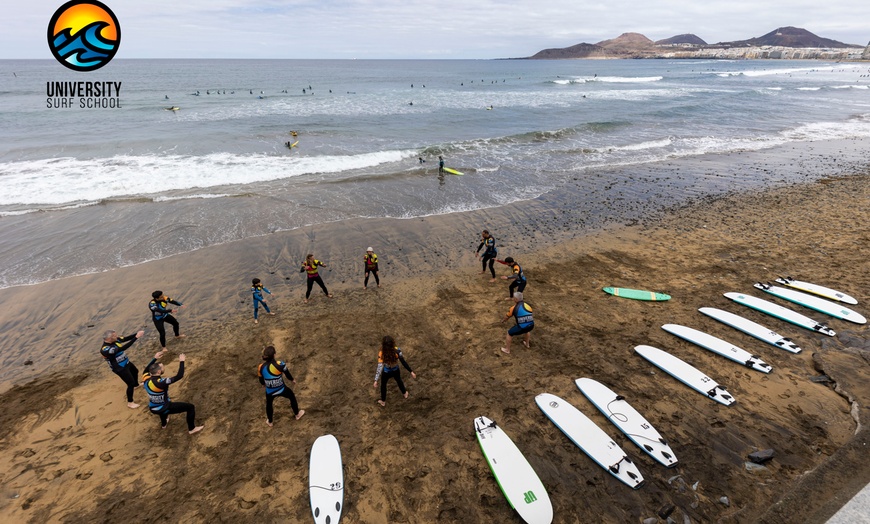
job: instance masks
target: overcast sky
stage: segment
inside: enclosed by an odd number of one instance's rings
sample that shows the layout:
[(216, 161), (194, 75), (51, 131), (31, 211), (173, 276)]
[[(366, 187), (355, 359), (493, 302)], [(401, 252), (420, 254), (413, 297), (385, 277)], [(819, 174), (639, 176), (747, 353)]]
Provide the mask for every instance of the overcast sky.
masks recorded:
[[(710, 43), (755, 38), (783, 26), (803, 27), (819, 36), (866, 46), (870, 40), (870, 0), (712, 0), (689, 2), (680, 0), (428, 0), (424, 2), (408, 0), (103, 0), (120, 19), (122, 38), (117, 58), (464, 58), (527, 57), (544, 48), (565, 47), (583, 42), (594, 43), (634, 31), (656, 40), (691, 32)], [(45, 39), (49, 18), (65, 0), (8, 0), (4, 9), (4, 29), (0, 33), (0, 58), (52, 58)]]

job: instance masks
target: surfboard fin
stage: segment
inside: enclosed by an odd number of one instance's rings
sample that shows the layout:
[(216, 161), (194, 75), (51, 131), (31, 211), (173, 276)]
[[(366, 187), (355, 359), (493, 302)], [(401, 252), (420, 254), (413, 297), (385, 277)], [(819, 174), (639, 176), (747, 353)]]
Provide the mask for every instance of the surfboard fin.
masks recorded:
[(648, 452), (652, 452), (653, 450), (652, 446), (648, 445), (649, 444), (644, 444), (644, 446), (643, 446)]
[(626, 398), (620, 395), (617, 395), (615, 400), (618, 401), (624, 400)]

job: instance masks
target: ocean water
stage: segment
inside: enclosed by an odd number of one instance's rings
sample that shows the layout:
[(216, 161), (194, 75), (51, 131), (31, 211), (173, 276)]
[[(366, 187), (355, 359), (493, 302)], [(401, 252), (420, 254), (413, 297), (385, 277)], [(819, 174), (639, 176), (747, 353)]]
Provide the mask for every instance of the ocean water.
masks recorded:
[[(358, 217), (409, 218), (496, 207), (560, 191), (564, 184), (601, 186), (601, 174), (680, 159), (837, 139), (870, 140), (870, 65), (806, 61), (596, 60), (542, 61), (508, 60), (412, 61), (220, 60), (116, 60), (95, 73), (72, 73), (52, 60), (0, 62), (0, 288), (136, 264), (252, 236)], [(63, 81), (121, 81), (120, 108), (47, 108), (47, 83)], [(438, 155), (466, 176), (437, 176)], [(686, 192), (703, 193), (704, 179), (684, 183)], [(745, 173), (720, 173), (745, 186)], [(284, 143), (298, 140), (298, 145), (289, 150)]]

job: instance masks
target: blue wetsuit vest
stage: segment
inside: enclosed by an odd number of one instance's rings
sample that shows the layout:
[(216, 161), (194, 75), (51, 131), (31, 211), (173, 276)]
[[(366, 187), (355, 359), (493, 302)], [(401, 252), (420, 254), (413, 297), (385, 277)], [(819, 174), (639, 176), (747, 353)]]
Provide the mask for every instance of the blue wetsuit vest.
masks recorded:
[(276, 360), (270, 360), (260, 364), (258, 371), (259, 376), (262, 380), (263, 385), (265, 386), (267, 395), (277, 395), (284, 391), (285, 385), (282, 375), (286, 372), (289, 376), (289, 371), (287, 371), (285, 362)]
[(272, 294), (268, 289), (261, 285), (257, 286), (252, 286), (251, 289), (253, 296), (253, 298), (262, 302), (264, 301), (264, 297), (262, 293), (264, 290), (268, 294)]
[(534, 325), (532, 310), (531, 306), (527, 305), (522, 301), (521, 301), (516, 304), (513, 315), (519, 327), (524, 329)]

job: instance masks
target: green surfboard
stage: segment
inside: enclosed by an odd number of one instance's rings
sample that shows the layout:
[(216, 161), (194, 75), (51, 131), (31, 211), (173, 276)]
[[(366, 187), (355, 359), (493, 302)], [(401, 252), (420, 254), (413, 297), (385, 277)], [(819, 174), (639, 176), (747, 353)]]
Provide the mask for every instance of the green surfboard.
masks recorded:
[(637, 300), (648, 301), (666, 301), (671, 299), (671, 296), (666, 294), (649, 291), (614, 287), (604, 287), (603, 291), (609, 294), (619, 297)]

